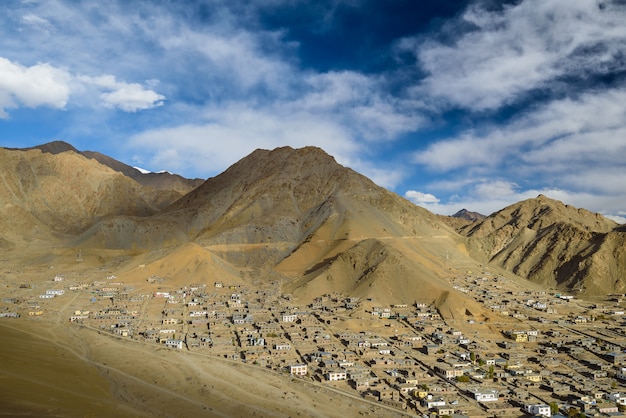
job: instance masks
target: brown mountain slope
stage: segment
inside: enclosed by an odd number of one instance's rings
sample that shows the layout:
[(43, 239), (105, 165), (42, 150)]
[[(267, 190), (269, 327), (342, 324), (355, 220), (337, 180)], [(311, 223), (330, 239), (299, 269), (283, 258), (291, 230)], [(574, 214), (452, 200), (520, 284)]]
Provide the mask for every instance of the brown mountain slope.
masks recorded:
[(424, 303), (436, 306), (447, 319), (465, 320), (470, 318), (483, 320), (486, 316), (485, 308), (453, 289), (446, 277), (445, 262), (430, 245), (435, 243), (413, 238), (403, 245), (392, 240), (367, 239), (353, 243), (346, 249), (303, 272), (294, 276), (294, 280), (282, 289), (294, 294), (302, 300), (311, 300), (319, 295), (337, 293), (371, 300), (375, 305)]
[[(135, 259), (130, 266), (125, 266), (117, 272), (119, 280), (138, 286), (145, 285), (147, 277), (159, 277), (158, 283), (160, 287), (175, 290), (190, 284), (190, 278), (194, 279), (196, 284), (205, 285), (211, 289), (216, 281), (220, 281), (226, 286), (242, 285), (243, 281), (239, 276), (239, 271), (232, 266), (209, 251), (193, 243), (187, 243), (167, 252), (163, 256), (149, 260)], [(136, 261), (142, 261), (141, 265)]]
[[(182, 198), (161, 213), (149, 218), (122, 218), (103, 221), (83, 235), (81, 245), (101, 245), (111, 248), (156, 248), (191, 241), (239, 268), (248, 271), (249, 278), (282, 279), (285, 289), (307, 299), (329, 292), (339, 291), (366, 297), (371, 296), (390, 303), (406, 299), (449, 300), (441, 295), (448, 295), (461, 306), (469, 303), (444, 280), (453, 273), (445, 260), (453, 259), (464, 265), (477, 266), (476, 262), (468, 258), (463, 238), (429, 212), (378, 186), (363, 176), (341, 165), (320, 149), (311, 147), (299, 149), (284, 147), (270, 151), (257, 150)], [(332, 285), (327, 284), (329, 275), (334, 277)], [(464, 310), (453, 315), (466, 315)]]
[(71, 151), (81, 154), (86, 157), (97, 161), (102, 164), (135, 180), (142, 185), (152, 187), (159, 190), (169, 191), (173, 190), (183, 195), (197, 187), (203, 183), (204, 179), (187, 179), (179, 175), (166, 172), (152, 173), (144, 173), (137, 169), (101, 153), (92, 151), (80, 151), (70, 144), (63, 141), (53, 141), (35, 147), (23, 149), (26, 150), (38, 149), (45, 153), (57, 154), (65, 152)]
[(474, 256), (500, 266), (521, 276), (545, 285), (584, 291), (590, 295), (625, 290), (626, 260), (624, 256), (624, 232), (620, 232), (616, 223), (601, 216), (582, 209), (578, 209), (541, 195), (536, 198), (517, 203), (493, 214), (481, 222), (460, 228), (461, 233), (471, 238), (470, 247)]
[(0, 223), (2, 242), (15, 244), (52, 239), (52, 235), (74, 235), (86, 229), (99, 219), (114, 215), (124, 215), (145, 216), (153, 214), (173, 200), (174, 194), (160, 192), (143, 187), (132, 180), (98, 163), (72, 151), (68, 151), (56, 154), (44, 153), (39, 150), (11, 150), (0, 147)]
[(310, 147), (299, 149), (284, 147), (272, 151), (258, 150), (232, 166), (222, 174), (209, 180), (171, 206), (163, 216), (172, 217), (186, 225), (188, 233), (197, 242), (203, 245), (232, 244), (287, 244), (285, 255), (306, 242), (320, 240), (329, 241), (375, 237), (444, 234), (457, 234), (438, 221), (433, 214), (378, 186), (363, 176), (336, 163), (334, 159), (318, 148)]
[[(446, 294), (452, 294), (459, 307), (472, 304), (451, 288), (445, 278), (451, 274), (450, 266), (446, 266), (446, 256), (476, 265), (466, 254), (463, 239), (431, 213), (376, 185), (363, 176), (336, 163), (334, 159), (318, 148), (309, 147), (298, 149), (284, 147), (270, 151), (258, 150), (207, 182), (171, 206), (162, 216), (186, 221), (189, 235), (195, 234), (195, 242), (239, 266), (253, 267), (283, 275), (284, 291), (291, 292), (306, 300), (325, 293), (336, 292), (363, 297), (375, 297), (381, 302), (391, 303), (406, 299), (410, 302), (420, 298), (434, 302)], [(466, 314), (463, 309), (453, 315), (461, 317)]]

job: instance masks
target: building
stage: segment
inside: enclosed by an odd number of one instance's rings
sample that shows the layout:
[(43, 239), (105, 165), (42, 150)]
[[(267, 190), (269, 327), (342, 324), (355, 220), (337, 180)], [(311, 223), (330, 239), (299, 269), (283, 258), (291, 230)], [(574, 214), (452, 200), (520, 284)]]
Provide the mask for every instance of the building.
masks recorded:
[(283, 314), (282, 317), (282, 322), (296, 322), (297, 320), (297, 314)]
[(470, 392), (476, 401), (481, 402), (491, 402), (498, 401), (499, 392), (495, 389), (477, 389), (475, 390), (470, 390)]
[(336, 370), (332, 370), (334, 371), (329, 371), (326, 375), (326, 379), (329, 381), (333, 381), (346, 380), (347, 378), (347, 374), (345, 370), (344, 371)]
[(165, 346), (171, 348), (182, 349), (183, 347), (183, 341), (178, 339), (167, 339), (165, 342)]
[(538, 416), (551, 417), (551, 413), (550, 408), (548, 405), (542, 404), (536, 404), (534, 405), (526, 405), (526, 411), (533, 415), (534, 416)]
[(298, 376), (304, 376), (308, 373), (308, 368), (306, 364), (298, 364), (294, 365), (289, 365), (289, 370), (290, 374)]

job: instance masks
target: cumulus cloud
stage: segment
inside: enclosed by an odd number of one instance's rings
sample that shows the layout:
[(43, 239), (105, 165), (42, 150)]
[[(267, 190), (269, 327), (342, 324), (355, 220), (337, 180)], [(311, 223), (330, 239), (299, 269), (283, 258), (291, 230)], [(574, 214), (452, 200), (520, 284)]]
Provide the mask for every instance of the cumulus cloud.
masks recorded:
[(404, 197), (418, 205), (423, 205), (436, 204), (440, 202), (438, 198), (432, 194), (413, 190), (409, 190), (405, 192)]
[(46, 106), (62, 109), (66, 106), (70, 95), (69, 83), (71, 78), (70, 74), (64, 69), (56, 68), (46, 63), (37, 64), (27, 67), (13, 62), (0, 56), (0, 118), (9, 117), (5, 109), (23, 106), (31, 108)]
[(443, 103), (475, 110), (492, 110), (515, 101), (532, 90), (550, 88), (549, 83), (562, 76), (586, 78), (591, 74), (599, 74), (626, 69), (626, 63), (623, 59), (623, 46), (626, 41), (626, 8), (618, 2), (609, 2), (608, 7), (600, 7), (598, 2), (584, 0), (527, 0), (511, 5), (506, 5), (498, 10), (487, 10), (480, 3), (469, 7), (454, 24), (444, 28), (447, 42), (431, 38), (408, 38), (398, 43), (400, 50), (413, 50), (421, 68), (428, 74), (415, 88), (414, 94), (428, 96)]
[[(105, 90), (99, 96), (103, 103), (106, 107), (117, 108), (127, 112), (134, 112), (141, 110), (157, 107), (162, 105), (166, 97), (150, 89), (145, 88), (139, 84), (120, 82), (113, 76), (107, 75), (108, 76), (90, 77), (83, 76), (78, 79), (86, 85), (92, 85)], [(153, 79), (148, 84), (155, 84)]]
[[(106, 107), (115, 107), (127, 112), (134, 112), (162, 105), (166, 97), (135, 83), (128, 83), (116, 81), (115, 77), (110, 75), (94, 77), (75, 75), (63, 68), (59, 68), (47, 63), (40, 63), (28, 67), (13, 62), (0, 56), (0, 118), (8, 118), (7, 109), (22, 107), (34, 108), (45, 106), (60, 109), (65, 109), (71, 97), (85, 96), (91, 93), (98, 96), (102, 105)], [(97, 88), (94, 92), (92, 87)]]

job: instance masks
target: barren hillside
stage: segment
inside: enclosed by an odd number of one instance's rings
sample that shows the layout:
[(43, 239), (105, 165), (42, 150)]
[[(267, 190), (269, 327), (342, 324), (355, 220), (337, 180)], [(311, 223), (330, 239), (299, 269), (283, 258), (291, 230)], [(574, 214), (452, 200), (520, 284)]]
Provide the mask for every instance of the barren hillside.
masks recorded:
[(98, 220), (115, 215), (147, 216), (156, 213), (179, 195), (175, 192), (164, 192), (144, 187), (129, 178), (75, 152), (67, 151), (57, 154), (43, 153), (37, 149), (26, 151), (0, 148), (0, 224), (2, 232), (1, 241), (6, 246), (21, 245), (27, 242), (46, 241), (51, 240), (53, 234), (58, 238), (77, 234), (85, 230)]
[(197, 187), (203, 183), (204, 179), (186, 179), (179, 175), (166, 172), (160, 172), (156, 173), (152, 172), (145, 173), (120, 161), (98, 152), (92, 151), (80, 151), (70, 144), (63, 141), (54, 141), (25, 150), (38, 149), (46, 153), (57, 154), (71, 151), (97, 161), (102, 164), (135, 180), (142, 185), (165, 191), (175, 191), (183, 195)]
[(596, 294), (626, 291), (626, 259), (624, 255), (625, 234), (616, 223), (597, 214), (567, 205), (541, 195), (536, 198), (517, 203), (493, 214), (478, 224), (470, 224), (459, 229), (461, 233), (471, 238), (470, 245), (474, 257), (500, 266), (530, 280), (552, 287), (559, 287)]
[(258, 150), (188, 194), (159, 214), (149, 217), (120, 217), (101, 221), (82, 235), (79, 241), (81, 246), (103, 246), (108, 248), (153, 249), (179, 245), (191, 241), (239, 269), (252, 279), (282, 280), (286, 290), (308, 300), (329, 292), (338, 292), (365, 297), (375, 295), (382, 302), (421, 298), (434, 302), (444, 293), (453, 290), (445, 278), (454, 273), (445, 264), (445, 257), (459, 260), (466, 264), (477, 264), (467, 256), (463, 238), (431, 213), (376, 185), (363, 176), (339, 164), (330, 156), (318, 148), (295, 149), (284, 147), (272, 151)]

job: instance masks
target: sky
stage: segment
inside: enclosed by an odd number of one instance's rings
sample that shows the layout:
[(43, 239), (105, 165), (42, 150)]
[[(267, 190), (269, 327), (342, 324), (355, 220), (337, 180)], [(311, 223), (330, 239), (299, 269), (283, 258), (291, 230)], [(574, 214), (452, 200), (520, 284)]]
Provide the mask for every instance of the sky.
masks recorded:
[(317, 146), (380, 185), (436, 213), (450, 215), (463, 208), (486, 215), (540, 194), (626, 222), (626, 0), (466, 0), (428, 1), (406, 0), (193, 0), (5, 0), (0, 3), (0, 147), (27, 147), (61, 139), (80, 149), (101, 152), (128, 164), (152, 171), (165, 170), (192, 178), (210, 178), (258, 148)]

